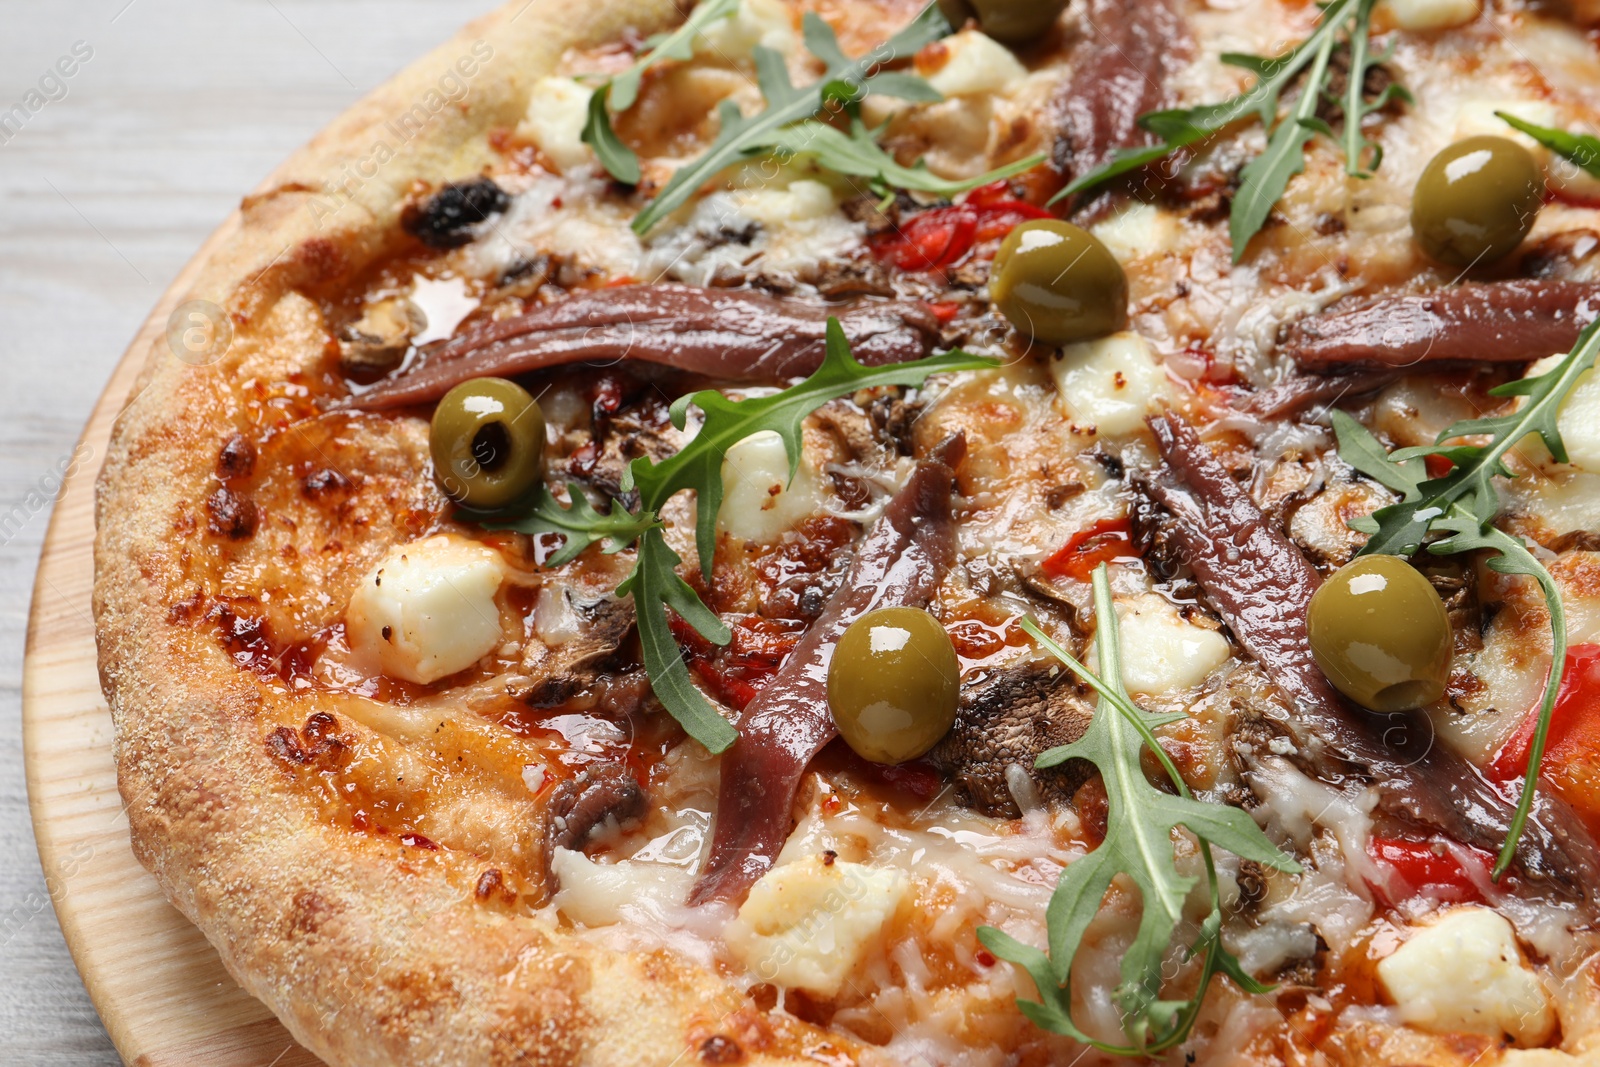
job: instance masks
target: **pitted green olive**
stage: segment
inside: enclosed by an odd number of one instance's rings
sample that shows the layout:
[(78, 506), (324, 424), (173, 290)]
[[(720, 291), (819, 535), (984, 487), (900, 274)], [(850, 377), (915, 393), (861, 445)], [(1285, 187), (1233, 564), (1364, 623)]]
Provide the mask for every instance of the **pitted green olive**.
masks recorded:
[(1415, 241), (1428, 256), (1447, 266), (1461, 268), (1492, 263), (1514, 250), (1530, 231), (1541, 206), (1546, 184), (1539, 164), (1523, 146), (1503, 137), (1477, 136), (1454, 143), (1437, 154), (1425, 168), (1414, 189), (1411, 220)]
[(1128, 321), (1128, 282), (1122, 267), (1103, 243), (1086, 231), (1065, 221), (1040, 219), (1020, 224), (1005, 238), (994, 260), (989, 288), (993, 302), (1018, 331), (1044, 343), (1057, 346), (1104, 336), (1126, 328)]
[(916, 608), (896, 607), (872, 611), (847, 627), (832, 655), (827, 681), (828, 702), (841, 736), (860, 756), (877, 763), (895, 764), (914, 759), (930, 750), (949, 730), (955, 721), (960, 679), (959, 663), (948, 633), (928, 612)]
[(430, 448), (437, 480), (449, 497), (472, 509), (493, 509), (507, 505), (525, 493), (539, 480), (546, 430), (542, 412), (533, 397), (518, 384), (502, 378), (478, 378), (457, 385), (440, 400), (431, 423)]
[(1007, 44), (1024, 45), (1037, 41), (1057, 20), (1069, 0), (939, 0), (940, 9), (954, 28), (959, 31), (968, 19), (976, 20), (984, 34)]
[(1334, 573), (1315, 593), (1309, 606), (1308, 629), (1314, 659), (1333, 685), (1356, 703), (1378, 712), (1402, 711), (1431, 704), (1444, 694), (1449, 674), (1453, 642), (1450, 622), (1442, 599), (1427, 578), (1405, 560), (1391, 555), (1361, 556)]

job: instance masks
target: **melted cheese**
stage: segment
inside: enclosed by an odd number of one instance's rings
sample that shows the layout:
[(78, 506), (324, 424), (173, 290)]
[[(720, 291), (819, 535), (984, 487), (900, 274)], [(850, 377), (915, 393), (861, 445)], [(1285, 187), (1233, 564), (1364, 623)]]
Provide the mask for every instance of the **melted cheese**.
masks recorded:
[[(1557, 424), (1571, 464), (1589, 473), (1600, 473), (1600, 378), (1593, 369), (1580, 375), (1559, 408)], [(1531, 365), (1525, 375), (1527, 379), (1550, 372), (1565, 356), (1553, 355)], [(1521, 446), (1523, 451), (1533, 450), (1537, 455), (1548, 456), (1538, 438), (1531, 435)]]
[(1462, 25), (1472, 21), (1478, 16), (1480, 9), (1479, 0), (1381, 0), (1378, 9), (1396, 28), (1411, 31), (1423, 31), (1444, 29)]
[(1420, 930), (1377, 966), (1378, 977), (1406, 1023), (1431, 1031), (1480, 1033), (1498, 1040), (1504, 1034), (1522, 1046), (1543, 1044), (1554, 1028), (1555, 1017), (1540, 981), (1522, 959), (1510, 922), (1481, 906), (1454, 909)]
[(345, 615), (352, 651), (391, 677), (426, 684), (463, 670), (497, 648), (503, 640), (496, 595), (505, 577), (505, 565), (495, 550), (454, 535), (440, 535), (392, 548), (356, 588)]
[(794, 50), (797, 41), (790, 9), (780, 0), (741, 0), (731, 17), (712, 23), (695, 42), (693, 49), (696, 55), (729, 63), (750, 57), (754, 48), (759, 45), (785, 54)]
[(762, 980), (831, 997), (838, 992), (846, 977), (881, 940), (884, 929), (906, 899), (909, 885), (901, 872), (815, 856), (773, 868), (755, 884), (726, 933), (730, 951)]
[(572, 79), (548, 76), (539, 79), (533, 86), (525, 118), (518, 132), (535, 143), (544, 155), (564, 172), (591, 162), (593, 152), (582, 140), (581, 135), (586, 121), (591, 91)]
[[(1118, 600), (1117, 610), (1123, 657), (1123, 677), (1125, 685), (1132, 694), (1150, 696), (1196, 687), (1231, 657), (1231, 648), (1226, 638), (1216, 631), (1187, 622), (1166, 599), (1155, 593)], [(1092, 645), (1086, 655), (1090, 663), (1097, 662)]]
[(722, 468), (725, 495), (717, 517), (719, 530), (746, 541), (771, 543), (805, 519), (819, 512), (824, 501), (822, 483), (814, 466), (804, 455), (791, 481), (789, 463), (783, 441), (776, 432), (764, 431), (741, 441), (728, 450)]
[(552, 900), (556, 908), (569, 919), (591, 927), (607, 926), (624, 920), (630, 911), (663, 909), (682, 905), (693, 880), (691, 873), (677, 866), (633, 860), (623, 860), (610, 864), (596, 863), (582, 852), (556, 848), (552, 856), (551, 869), (560, 882), (560, 888)]
[(965, 30), (944, 39), (942, 43), (948, 57), (944, 65), (926, 79), (939, 92), (946, 96), (959, 96), (1004, 93), (1015, 87), (1027, 77), (1027, 71), (1010, 50), (993, 39), (975, 30)]
[(1116, 437), (1139, 432), (1144, 426), (1144, 418), (1172, 397), (1172, 385), (1144, 339), (1136, 333), (1122, 332), (1098, 340), (1066, 346), (1051, 365), (1064, 415), (1081, 431)]

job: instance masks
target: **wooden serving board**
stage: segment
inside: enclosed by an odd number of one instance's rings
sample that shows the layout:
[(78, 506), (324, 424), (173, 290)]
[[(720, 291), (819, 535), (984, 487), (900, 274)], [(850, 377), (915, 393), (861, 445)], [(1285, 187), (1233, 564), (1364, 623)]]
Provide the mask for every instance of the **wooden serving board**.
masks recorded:
[(167, 318), (191, 286), (201, 261), (239, 230), (237, 214), (220, 227), (163, 297), (123, 358), (95, 408), (76, 453), (80, 460), (65, 481), (44, 542), (30, 611), (22, 701), (24, 753), (32, 819), (46, 881), (65, 938), (91, 998), (120, 1054), (132, 1067), (314, 1067), (322, 1062), (298, 1045), (270, 1012), (235, 983), (204, 936), (165, 900), (154, 878), (134, 859), (112, 758), (113, 725), (99, 685), (91, 604), (94, 529), (93, 490), (114, 422), (123, 408), (151, 343), (165, 335)]

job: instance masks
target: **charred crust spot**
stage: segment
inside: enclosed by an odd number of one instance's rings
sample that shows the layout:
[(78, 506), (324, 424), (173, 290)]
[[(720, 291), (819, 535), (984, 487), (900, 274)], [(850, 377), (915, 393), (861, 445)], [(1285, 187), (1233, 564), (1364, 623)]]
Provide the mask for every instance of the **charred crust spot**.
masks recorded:
[(293, 897), (290, 918), (290, 929), (292, 934), (307, 938), (316, 934), (335, 916), (336, 909), (329, 901), (314, 890), (301, 890)]
[(832, 866), (836, 862), (838, 853), (835, 850), (829, 849), (823, 852), (822, 859), (824, 866)]
[(497, 868), (489, 868), (482, 872), (476, 882), (474, 892), (477, 900), (484, 903), (500, 903), (508, 905), (515, 903), (517, 896), (516, 891), (512, 888), (503, 872)]
[(250, 477), (254, 470), (256, 461), (256, 450), (254, 445), (240, 433), (236, 432), (225, 440), (219, 451), (215, 469), (216, 476), (220, 481), (227, 482)]
[(401, 224), (404, 230), (430, 247), (440, 249), (451, 249), (467, 244), (471, 239), (470, 228), (507, 209), (511, 203), (509, 195), (488, 177), (479, 178), (445, 185), (436, 193), (420, 204), (409, 206), (402, 215)]
[(321, 769), (335, 769), (347, 762), (351, 740), (337, 735), (338, 721), (334, 716), (325, 712), (315, 712), (309, 718), (301, 731), (285, 726), (277, 727), (266, 739), (267, 746), (272, 755), (284, 764), (295, 767), (307, 767), (315, 765)]
[(387, 642), (392, 642), (392, 627), (387, 625), (382, 627), (381, 634), (383, 640)]
[(735, 1064), (743, 1061), (744, 1056), (743, 1050), (737, 1042), (725, 1036), (718, 1034), (705, 1039), (700, 1046), (698, 1054), (702, 1062), (712, 1064)]
[(204, 592), (198, 589), (190, 595), (172, 604), (168, 609), (167, 618), (168, 623), (174, 625), (192, 622), (199, 616), (205, 602)]
[(254, 500), (223, 485), (211, 494), (206, 503), (208, 518), (208, 529), (211, 534), (237, 541), (250, 538), (257, 529), (258, 513)]
[(308, 473), (302, 478), (301, 487), (304, 496), (312, 500), (321, 500), (344, 493), (352, 487), (352, 480), (334, 468), (319, 468)]

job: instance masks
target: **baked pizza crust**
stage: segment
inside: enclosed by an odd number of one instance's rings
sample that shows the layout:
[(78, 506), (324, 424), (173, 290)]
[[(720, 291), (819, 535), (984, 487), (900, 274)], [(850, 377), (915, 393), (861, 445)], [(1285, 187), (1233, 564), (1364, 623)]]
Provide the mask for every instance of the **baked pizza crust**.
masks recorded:
[[(205, 503), (216, 487), (217, 445), (260, 411), (259, 381), (320, 376), (329, 362), (320, 310), (299, 292), (355, 277), (398, 245), (400, 211), (416, 188), (476, 175), (494, 160), (488, 132), (518, 124), (536, 78), (553, 70), (565, 50), (613, 41), (624, 29), (657, 30), (680, 18), (670, 0), (515, 0), (421, 60), (350, 110), (281, 167), (240, 209), (238, 235), (208, 260), (188, 297), (226, 309), (234, 342), (216, 361), (182, 360), (158, 340), (115, 431), (98, 487), (95, 602), (101, 678), (117, 726), (116, 758), (135, 851), (179, 909), (206, 934), (239, 984), (270, 1007), (303, 1045), (333, 1065), (590, 1064), (618, 1067), (686, 1061), (800, 1064), (831, 1053), (865, 1063), (886, 1062), (879, 1052), (780, 1012), (766, 1012), (727, 980), (666, 951), (611, 952), (544, 917), (495, 906), (478, 884), (494, 855), (459, 857), (352, 834), (320, 816), (299, 775), (272, 756), (268, 737), (287, 727), (311, 771), (328, 750), (305, 724), (305, 702), (245, 669), (194, 616), (206, 608), (195, 590), (228, 581), (214, 546), (229, 528)], [(383, 549), (411, 537), (422, 516), (443, 516), (445, 500), (413, 476), (424, 464), (426, 429), (415, 419), (354, 433), (337, 447), (379, 457), (353, 495), (355, 510), (380, 521), (352, 526), (348, 510), (311, 535), (332, 543), (359, 528), (361, 537), (328, 562), (291, 561), (337, 605)], [(1499, 1052), (1487, 1039), (1458, 1043), (1373, 1024), (1326, 1038), (1329, 1059), (1348, 1064), (1505, 1062), (1538, 1067), (1574, 1061), (1559, 1051)], [(420, 133), (395, 147), (394, 121), (421, 105), (430, 115)], [(464, 101), (446, 99), (450, 72), (471, 87)], [(339, 715), (340, 730), (369, 735), (359, 716)], [(382, 142), (397, 150), (375, 167), (368, 148)], [(494, 847), (528, 846), (512, 832)], [(480, 61), (470, 77), (457, 64), (470, 56)]]

